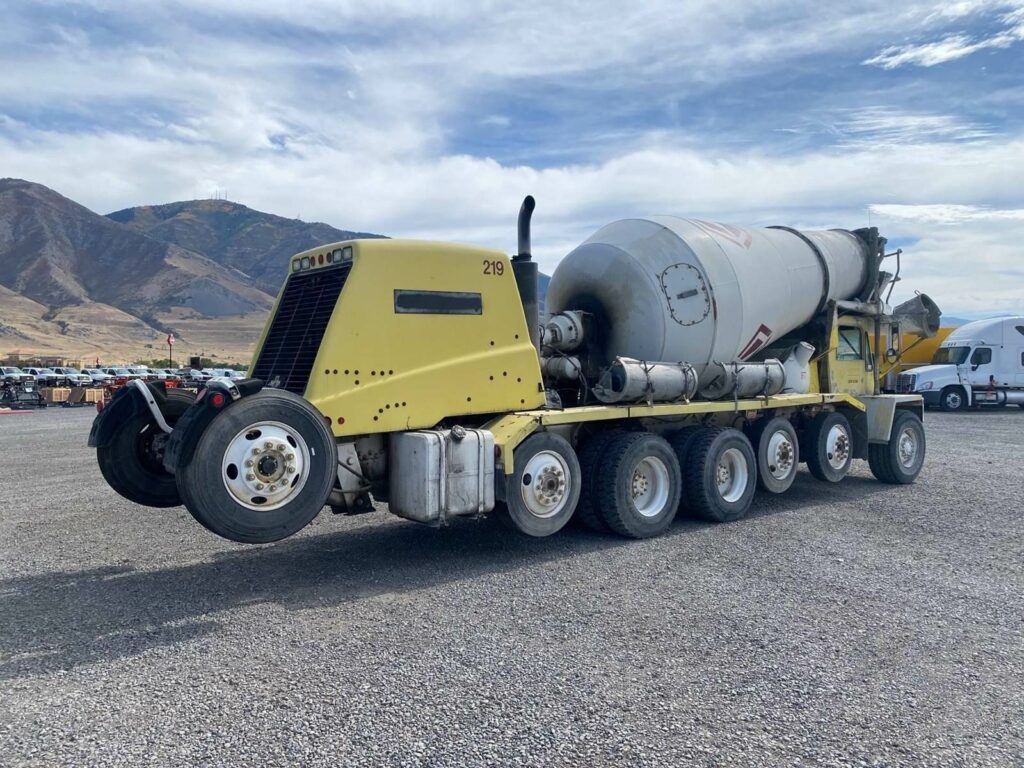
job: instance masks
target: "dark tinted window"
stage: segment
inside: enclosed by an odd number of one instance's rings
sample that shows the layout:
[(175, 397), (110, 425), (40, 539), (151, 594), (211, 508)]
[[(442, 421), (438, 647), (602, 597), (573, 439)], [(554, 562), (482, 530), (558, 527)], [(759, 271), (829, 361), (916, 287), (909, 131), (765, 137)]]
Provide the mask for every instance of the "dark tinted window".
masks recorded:
[(970, 352), (970, 348), (965, 346), (956, 346), (954, 347), (946, 347), (938, 349), (935, 353), (932, 360), (933, 364), (961, 364), (965, 362)]
[(989, 348), (976, 348), (971, 357), (971, 365), (985, 365), (990, 363), (992, 359), (992, 350)]

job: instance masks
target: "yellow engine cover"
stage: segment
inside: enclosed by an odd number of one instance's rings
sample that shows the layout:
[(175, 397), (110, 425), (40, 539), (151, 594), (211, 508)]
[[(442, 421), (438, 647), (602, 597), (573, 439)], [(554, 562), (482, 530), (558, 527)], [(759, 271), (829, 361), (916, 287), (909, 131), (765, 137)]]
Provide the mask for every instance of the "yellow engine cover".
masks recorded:
[(304, 395), (330, 421), (336, 437), (432, 427), (445, 418), (537, 408), (545, 401), (537, 353), (530, 340), (509, 258), (500, 251), (447, 243), (377, 239), (328, 244), (292, 257), (291, 262), (309, 255), (317, 270), (331, 267), (320, 266), (319, 256), (344, 247), (352, 247), (352, 266), (325, 332)]

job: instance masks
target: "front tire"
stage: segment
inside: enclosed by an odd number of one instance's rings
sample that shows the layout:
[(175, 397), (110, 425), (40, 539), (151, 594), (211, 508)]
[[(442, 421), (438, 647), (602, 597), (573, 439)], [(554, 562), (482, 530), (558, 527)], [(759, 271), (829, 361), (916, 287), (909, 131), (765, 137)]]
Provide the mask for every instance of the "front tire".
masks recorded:
[(188, 464), (178, 469), (177, 480), (181, 497), (192, 516), (210, 531), (230, 540), (245, 543), (266, 543), (281, 540), (299, 531), (315, 518), (326, 504), (337, 475), (337, 451), (334, 438), (320, 413), (301, 397), (282, 390), (265, 389), (232, 405), (215, 417), (203, 433)]
[(595, 485), (595, 498), (602, 517), (608, 527), (620, 535), (632, 538), (649, 538), (663, 533), (670, 526), (678, 511), (682, 483), (678, 460), (672, 446), (663, 437), (643, 432), (617, 433), (607, 447), (600, 463)]
[(890, 484), (910, 484), (917, 478), (923, 466), (926, 446), (925, 433), (921, 419), (911, 412), (904, 410), (897, 410), (893, 422), (889, 441), (884, 444), (869, 444), (869, 465), (872, 472), (879, 481)]
[(966, 393), (962, 386), (948, 386), (941, 391), (940, 398), (940, 409), (946, 411), (960, 411), (964, 410), (968, 407)]
[(575, 451), (565, 439), (553, 433), (541, 432), (531, 436), (516, 448), (513, 455), (514, 472), (507, 480), (506, 503), (502, 511), (513, 528), (526, 535), (534, 537), (546, 537), (558, 532), (567, 524), (576, 509), (581, 489), (581, 473), (580, 464)]
[[(140, 505), (158, 508), (178, 507), (182, 502), (177, 487), (175, 477), (164, 469), (162, 461), (168, 435), (161, 430), (147, 411), (134, 416), (123, 423), (108, 444), (97, 448), (97, 461), (102, 475), (110, 487), (123, 497)], [(193, 402), (193, 395), (168, 389), (161, 411), (169, 426), (173, 427)]]

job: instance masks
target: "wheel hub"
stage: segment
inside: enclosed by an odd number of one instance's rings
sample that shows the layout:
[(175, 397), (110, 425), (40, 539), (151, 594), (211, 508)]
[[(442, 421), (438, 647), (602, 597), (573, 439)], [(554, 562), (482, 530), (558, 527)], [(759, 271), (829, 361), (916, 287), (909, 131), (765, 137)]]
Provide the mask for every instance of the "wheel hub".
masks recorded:
[(728, 448), (721, 456), (716, 466), (715, 475), (718, 492), (725, 501), (732, 503), (738, 501), (743, 495), (746, 490), (748, 481), (748, 472), (746, 460), (742, 452), (736, 448)]
[(777, 479), (781, 480), (787, 477), (794, 467), (795, 450), (793, 444), (786, 433), (782, 431), (777, 431), (770, 437), (767, 453), (769, 463), (768, 470)]
[(662, 513), (669, 499), (670, 477), (668, 468), (662, 460), (656, 456), (647, 456), (639, 461), (633, 471), (630, 486), (630, 493), (634, 506), (643, 517), (654, 517)]
[(900, 463), (905, 467), (910, 467), (914, 464), (918, 450), (916, 433), (909, 429), (904, 429), (901, 433), (898, 440), (898, 453)]
[(563, 458), (553, 451), (541, 451), (534, 455), (529, 461), (522, 477), (521, 496), (528, 511), (536, 517), (547, 518), (556, 515), (563, 507), (569, 495), (569, 469)]
[(830, 465), (836, 469), (840, 469), (846, 465), (850, 455), (850, 438), (846, 431), (838, 425), (831, 428), (828, 434), (827, 441), (827, 459)]
[(310, 460), (309, 452), (303, 437), (293, 427), (277, 422), (259, 422), (241, 431), (229, 442), (223, 454), (222, 475), (226, 488), (239, 503), (250, 509), (267, 511), (281, 507), (299, 493), (306, 482)]

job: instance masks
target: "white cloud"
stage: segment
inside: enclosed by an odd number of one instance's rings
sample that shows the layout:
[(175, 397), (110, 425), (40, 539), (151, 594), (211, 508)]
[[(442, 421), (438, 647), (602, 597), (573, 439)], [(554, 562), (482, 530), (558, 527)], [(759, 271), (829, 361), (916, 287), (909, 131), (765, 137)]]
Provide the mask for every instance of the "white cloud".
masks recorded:
[(908, 297), (912, 288), (932, 295), (947, 314), (971, 317), (989, 316), (998, 313), (1024, 314), (1024, 271), (1019, 243), (1024, 242), (1024, 209), (999, 209), (965, 205), (872, 205), (873, 222), (884, 231), (896, 231), (913, 242), (903, 259), (904, 272), (898, 295)]
[(995, 209), (971, 205), (943, 204), (913, 205), (889, 204), (870, 205), (871, 212), (882, 217), (931, 224), (947, 224), (952, 225), (973, 222), (1024, 222), (1024, 209)]
[[(712, 129), (699, 132), (681, 108), (678, 129), (624, 131), (600, 118), (623, 98), (662, 104), (705, 89), (744, 116), (747, 79), (775, 71), (783, 77), (815, 53), (853, 64), (864, 56), (865, 29), (888, 29), (899, 40), (996, 7), (993, 3), (890, 2), (863, 0), (850, 4), (654, 0), (645, 4), (552, 2), (536, 7), (513, 3), (256, 1), (126, 4), (93, 0), (81, 4), (82, 15), (105, 14), (136, 35), (81, 28), (59, 3), (36, 19), (9, 14), (0, 30), (0, 72), (17, 74), (0, 77), (0, 173), (40, 181), (102, 213), (131, 205), (208, 196), (215, 188), (257, 209), (391, 235), (475, 242), (508, 250), (514, 246), (515, 215), (523, 194), (537, 195), (536, 252), (545, 270), (601, 224), (621, 216), (669, 213), (743, 223), (852, 228), (867, 224), (867, 205), (888, 236), (919, 240), (905, 259), (906, 290), (928, 284), (948, 311), (972, 312), (967, 288), (994, 305), (1024, 294), (1012, 247), (993, 241), (996, 232), (1021, 241), (1012, 223), (969, 217), (935, 235), (935, 221), (921, 220), (927, 207), (1017, 210), (1024, 171), (1024, 137), (963, 116), (890, 105), (884, 92), (848, 110), (828, 105), (828, 146), (780, 156), (751, 135), (749, 145), (724, 145)], [(536, 146), (514, 105), (541, 106), (568, 85), (582, 94), (597, 128), (585, 138), (550, 125), (553, 146)], [(495, 134), (513, 133), (552, 163), (536, 168), (452, 150), (455, 117)], [(972, 237), (988, 246), (992, 272), (960, 274), (956, 248), (969, 249)], [(558, 149), (577, 149), (572, 163), (559, 158)]]
[[(949, 34), (938, 40), (926, 43), (889, 46), (876, 55), (862, 62), (866, 65), (873, 65), (889, 70), (908, 65), (930, 67), (960, 59), (982, 50), (1007, 48), (1024, 39), (1024, 8), (1018, 7), (1002, 15), (1003, 29), (986, 37), (976, 37), (962, 33)], [(959, 3), (937, 17), (958, 18), (972, 14), (985, 5), (980, 3)]]

